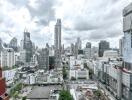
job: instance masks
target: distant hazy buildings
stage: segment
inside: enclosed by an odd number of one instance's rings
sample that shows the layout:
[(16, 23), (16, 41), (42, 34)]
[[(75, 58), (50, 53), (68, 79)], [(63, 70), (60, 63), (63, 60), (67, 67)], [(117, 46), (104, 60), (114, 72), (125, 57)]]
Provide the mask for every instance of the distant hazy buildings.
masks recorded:
[(26, 30), (24, 30), (24, 39), (20, 41), (22, 42), (20, 43), (21, 45), (20, 49), (21, 47), (20, 53), (21, 61), (24, 63), (29, 63), (31, 60), (32, 55), (32, 51), (33, 47), (32, 49), (32, 43), (30, 39), (30, 33)]
[(91, 44), (92, 43), (88, 42), (87, 41), (86, 46), (84, 50), (84, 54), (86, 59), (92, 58), (91, 57)]
[(14, 51), (17, 51), (18, 47), (17, 43), (17, 39), (15, 37), (10, 41), (9, 46), (9, 47), (14, 49)]
[(70, 51), (71, 55), (74, 55), (75, 51), (75, 47), (73, 43), (71, 43), (71, 50)]
[(30, 39), (30, 33), (29, 32), (25, 30), (24, 33), (24, 42), (23, 49), (27, 50), (26, 51), (26, 62), (30, 62), (31, 61), (32, 53), (32, 43)]
[(109, 50), (109, 42), (105, 41), (100, 41), (99, 46), (99, 55), (98, 53), (99, 57), (102, 57), (105, 50)]
[(78, 50), (81, 50), (82, 48), (82, 42), (79, 36), (77, 39), (77, 46)]
[(56, 68), (61, 66), (61, 19), (57, 19), (57, 21), (55, 27), (55, 34), (54, 39), (55, 53), (55, 66)]
[(74, 54), (76, 59), (77, 59), (78, 53), (78, 45), (79, 44), (75, 43), (75, 52), (74, 50), (75, 53)]

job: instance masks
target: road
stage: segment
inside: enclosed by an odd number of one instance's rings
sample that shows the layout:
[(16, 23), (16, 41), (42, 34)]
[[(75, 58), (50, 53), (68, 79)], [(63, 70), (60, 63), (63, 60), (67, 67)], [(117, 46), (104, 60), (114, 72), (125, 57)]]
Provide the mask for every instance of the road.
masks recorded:
[(109, 95), (107, 96), (111, 99), (109, 100), (117, 100), (105, 87), (101, 82), (98, 82), (99, 87), (102, 88), (106, 95)]

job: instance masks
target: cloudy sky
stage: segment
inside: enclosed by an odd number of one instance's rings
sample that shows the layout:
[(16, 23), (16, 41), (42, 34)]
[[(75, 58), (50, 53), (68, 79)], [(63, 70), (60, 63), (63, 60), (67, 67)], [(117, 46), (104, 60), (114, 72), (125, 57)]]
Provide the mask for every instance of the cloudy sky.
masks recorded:
[(26, 27), (29, 31), (31, 34), (31, 40), (37, 45), (41, 46), (45, 46), (45, 43), (53, 44), (54, 38), (54, 28), (55, 22), (57, 18), (61, 18), (62, 20), (62, 42), (67, 46), (71, 43), (75, 42), (77, 37), (81, 37), (84, 46), (86, 42), (90, 41), (93, 45), (97, 45), (97, 43), (101, 40), (106, 40), (110, 42), (111, 42), (111, 46), (114, 47), (118, 46), (118, 39), (123, 35), (122, 28), (122, 9), (130, 3), (131, 3), (131, 0), (0, 0), (0, 37), (3, 41), (8, 43), (11, 39), (13, 37), (17, 37), (18, 41), (20, 42), (20, 41), (23, 37), (23, 32), (25, 28)]

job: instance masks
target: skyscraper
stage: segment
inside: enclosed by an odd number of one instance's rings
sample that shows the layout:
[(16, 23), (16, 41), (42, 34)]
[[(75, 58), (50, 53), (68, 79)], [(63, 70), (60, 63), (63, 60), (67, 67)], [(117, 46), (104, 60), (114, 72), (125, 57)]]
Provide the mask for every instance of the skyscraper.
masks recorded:
[(13, 48), (3, 48), (3, 49), (0, 54), (1, 58), (0, 57), (1, 61), (0, 59), (1, 63), (0, 61), (2, 67), (8, 66), (8, 67), (12, 68), (13, 65), (15, 65), (15, 54)]
[(125, 8), (123, 11), (123, 28), (124, 34), (123, 43), (124, 41), (123, 46), (123, 56), (125, 67), (127, 70), (131, 70), (132, 72), (132, 3), (126, 7)]
[(91, 43), (89, 42), (86, 43), (86, 48), (84, 50), (85, 58), (89, 59), (91, 56)]
[(56, 68), (61, 66), (61, 19), (57, 19), (57, 22), (55, 26), (55, 35), (54, 39), (55, 53), (55, 66)]
[(75, 43), (75, 54), (74, 54), (76, 59), (77, 59), (78, 53), (78, 45), (79, 44)]
[(14, 49), (14, 51), (17, 51), (17, 39), (14, 37), (10, 42), (9, 47)]
[(78, 50), (81, 50), (82, 48), (82, 43), (80, 37), (79, 38), (78, 36), (77, 41)]
[(41, 69), (48, 70), (49, 68), (49, 52), (48, 48), (42, 48), (44, 49), (40, 50), (39, 54), (38, 59), (39, 68)]
[(32, 43), (30, 39), (30, 34), (25, 28), (24, 35), (24, 42), (23, 40), (24, 44), (23, 42), (23, 48), (26, 52), (26, 62), (30, 62), (32, 55)]
[(104, 51), (109, 49), (109, 42), (105, 41), (101, 40), (103, 41), (100, 41), (99, 46), (99, 57), (102, 57), (104, 52)]
[(75, 47), (73, 43), (71, 43), (71, 51), (70, 51), (73, 56), (75, 52)]

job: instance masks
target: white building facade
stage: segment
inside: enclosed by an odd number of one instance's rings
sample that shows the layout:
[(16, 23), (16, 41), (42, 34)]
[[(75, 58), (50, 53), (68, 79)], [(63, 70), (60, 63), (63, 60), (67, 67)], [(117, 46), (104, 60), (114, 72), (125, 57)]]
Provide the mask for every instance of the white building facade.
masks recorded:
[(11, 68), (14, 64), (15, 66), (15, 53), (13, 49), (11, 48), (4, 48), (1, 52), (1, 65), (2, 67), (7, 66)]

